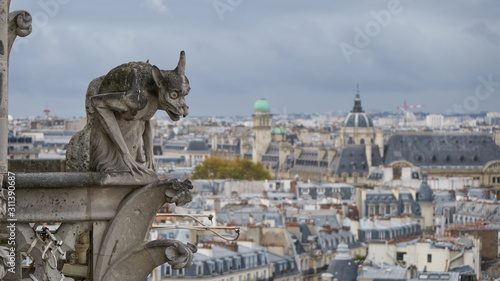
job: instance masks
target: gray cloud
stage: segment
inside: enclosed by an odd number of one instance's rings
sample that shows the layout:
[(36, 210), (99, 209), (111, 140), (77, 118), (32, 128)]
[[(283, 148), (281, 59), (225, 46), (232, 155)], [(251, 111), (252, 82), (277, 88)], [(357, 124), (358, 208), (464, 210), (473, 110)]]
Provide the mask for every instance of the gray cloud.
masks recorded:
[(472, 25), (464, 28), (463, 30), (467, 33), (475, 37), (478, 37), (483, 38), (489, 42), (493, 44), (498, 45), (500, 41), (500, 35), (496, 32), (492, 30), (482, 21), (477, 21), (479, 22), (476, 22)]
[[(46, 106), (59, 116), (83, 116), (85, 89), (91, 80), (124, 62), (148, 59), (161, 68), (168, 69), (175, 67), (180, 49), (187, 53), (187, 73), (193, 89), (188, 97), (192, 115), (250, 115), (254, 101), (262, 97), (269, 98), (272, 108), (289, 112), (321, 112), (350, 110), (356, 83), (360, 83), (364, 107), (376, 110), (393, 110), (405, 100), (412, 103), (425, 103), (429, 112), (441, 112), (474, 93), (479, 76), (493, 75), (494, 81), (500, 81), (497, 31), (500, 27), (496, 13), (500, 4), (494, 1), (401, 1), (402, 12), (392, 15), (390, 22), (348, 63), (339, 46), (342, 41), (354, 45), (355, 29), (365, 30), (367, 23), (374, 20), (372, 13), (387, 9), (388, 1), (369, 1), (359, 2), (323, 0), (308, 2), (297, 0), (245, 0), (237, 1), (217, 0), (225, 4), (238, 3), (224, 13), (221, 19), (212, 1), (180, 0), (159, 1), (107, 0), (72, 1), (59, 5), (57, 12), (52, 13), (42, 4), (57, 3), (61, 0), (42, 0), (33, 2), (13, 1), (11, 9), (26, 9), (34, 16), (38, 31), (26, 38), (18, 38), (11, 56), (10, 75), (10, 114), (18, 116), (39, 115)], [(477, 110), (497, 110), (498, 95), (493, 95), (486, 101), (482, 101)]]

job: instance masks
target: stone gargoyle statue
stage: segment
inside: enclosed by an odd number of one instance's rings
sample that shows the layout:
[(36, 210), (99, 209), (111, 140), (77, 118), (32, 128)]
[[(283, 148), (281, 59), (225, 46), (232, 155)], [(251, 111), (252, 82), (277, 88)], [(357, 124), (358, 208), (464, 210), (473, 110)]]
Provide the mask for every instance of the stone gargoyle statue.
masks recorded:
[(147, 62), (132, 62), (121, 65), (111, 70), (107, 75), (94, 79), (89, 85), (86, 96), (87, 126), (70, 140), (66, 155), (66, 171), (129, 172), (133, 175), (155, 174), (156, 170), (153, 154), (153, 135), (150, 120), (158, 109), (165, 110), (173, 121), (179, 120), (180, 116), (187, 117), (188, 111), (185, 97), (190, 91), (189, 82), (185, 74), (186, 56), (182, 50), (177, 67), (173, 70), (161, 70)]

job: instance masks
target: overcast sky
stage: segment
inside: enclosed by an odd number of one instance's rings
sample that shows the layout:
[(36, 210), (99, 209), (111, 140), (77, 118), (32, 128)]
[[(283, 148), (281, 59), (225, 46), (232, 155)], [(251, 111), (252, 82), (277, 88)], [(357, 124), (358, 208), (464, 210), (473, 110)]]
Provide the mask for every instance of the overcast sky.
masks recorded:
[(54, 115), (66, 117), (85, 116), (84, 97), (89, 82), (94, 78), (105, 74), (114, 67), (129, 61), (147, 60), (163, 69), (175, 69), (180, 50), (185, 50), (187, 58), (186, 74), (190, 81), (192, 90), (187, 98), (191, 116), (251, 115), (254, 101), (263, 97), (270, 101), (273, 114), (351, 111), (357, 82), (359, 83), (364, 109), (368, 111), (393, 111), (406, 100), (408, 104), (425, 104), (426, 112), (447, 113), (500, 111), (500, 1), (461, 0), (415, 1), (275, 0), (84, 0), (44, 0), (30, 1), (12, 0), (11, 11), (24, 8), (33, 16), (33, 33), (26, 38), (17, 38), (10, 56), (9, 114), (20, 117), (42, 115), (42, 110), (49, 107)]

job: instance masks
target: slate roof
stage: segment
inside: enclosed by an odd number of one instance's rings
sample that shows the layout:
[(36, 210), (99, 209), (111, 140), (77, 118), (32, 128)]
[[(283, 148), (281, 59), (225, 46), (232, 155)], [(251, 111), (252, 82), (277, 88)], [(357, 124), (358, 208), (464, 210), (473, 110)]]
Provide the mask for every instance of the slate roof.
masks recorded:
[(443, 280), (456, 281), (461, 280), (460, 278), (460, 274), (457, 272), (418, 272), (417, 277), (418, 278), (410, 279), (408, 280)]
[(318, 149), (314, 148), (303, 148), (300, 153), (295, 162), (294, 168), (298, 170), (322, 171), (324, 171), (328, 166), (327, 158), (328, 152), (326, 152), (322, 159), (318, 159), (319, 157), (318, 153)]
[[(410, 202), (412, 215), (421, 216), (421, 212), (420, 205), (414, 200), (413, 196), (410, 191), (404, 190), (400, 190), (399, 194), (399, 198), (396, 199), (395, 195), (390, 191), (385, 191), (375, 190), (373, 191), (367, 191), (366, 195), (366, 199), (363, 203), (365, 207), (364, 211), (364, 215), (368, 216), (368, 204), (374, 204), (376, 208), (375, 212), (381, 214), (379, 208), (381, 204), (384, 204), (386, 208), (390, 208), (390, 205), (396, 203), (398, 206), (397, 214), (389, 214), (392, 215), (400, 215), (404, 213), (404, 204)], [(387, 211), (391, 209), (386, 209), (384, 214), (388, 214)]]
[(241, 141), (240, 138), (237, 138), (237, 140), (235, 144), (223, 143), (225, 144), (218, 144), (217, 146), (217, 150), (227, 151), (233, 153), (233, 154), (237, 154), (239, 155), (241, 151), (240, 146)]
[(294, 257), (289, 255), (285, 255), (283, 256), (274, 254), (270, 252), (267, 252), (267, 256), (269, 261), (269, 263), (273, 264), (273, 278), (277, 279), (281, 277), (288, 276), (300, 273), (299, 269), (297, 265)]
[(316, 226), (316, 229), (319, 234), (318, 247), (324, 251), (331, 250), (336, 251), (340, 243), (343, 242), (348, 245), (349, 249), (352, 249), (362, 247), (361, 243), (355, 236), (352, 232), (348, 231), (339, 231), (338, 233), (333, 231), (329, 232), (325, 231), (318, 231), (322, 229)]
[(399, 280), (406, 281), (407, 279), (406, 277), (407, 269), (405, 268), (394, 266), (384, 266), (384, 268), (369, 266), (364, 266), (360, 271), (359, 278), (369, 280)]
[(445, 209), (448, 209), (448, 215), (449, 223), (453, 223), (453, 216), (456, 212), (456, 207), (455, 203), (456, 201), (452, 194), (451, 194), (447, 191), (440, 191), (442, 192), (435, 193), (434, 196), (434, 200), (436, 204), (435, 206), (435, 210), (434, 212), (436, 216), (440, 216), (445, 215)]
[(164, 149), (168, 151), (169, 150), (177, 151), (198, 152), (204, 152), (209, 153), (210, 149), (205, 140), (194, 139), (192, 140), (171, 140), (167, 141), (164, 145)]
[(204, 140), (192, 140), (194, 141), (190, 141), (187, 148), (187, 151), (194, 152), (209, 152), (209, 148)]
[(456, 211), (454, 215), (456, 217), (468, 217), (473, 218), (484, 219), (490, 222), (490, 226), (495, 227), (499, 226), (500, 216), (500, 205), (497, 201), (485, 200), (479, 200), (477, 201), (458, 201), (456, 204)]
[(335, 260), (327, 267), (327, 272), (333, 275), (333, 276), (332, 280), (353, 281), (357, 280), (357, 266), (353, 260)]
[(268, 147), (265, 154), (263, 154), (262, 159), (263, 164), (267, 165), (268, 163), (276, 171), (279, 167), (279, 143), (277, 142), (271, 142)]
[(340, 229), (340, 225), (332, 211), (332, 215), (313, 215), (312, 218), (314, 221), (316, 226), (321, 226), (328, 225), (332, 228)]
[[(300, 183), (296, 185), (297, 197), (308, 198), (315, 200), (319, 198), (330, 197), (336, 197), (341, 198), (345, 202), (352, 200), (354, 198), (355, 192), (354, 187), (350, 185), (342, 183)], [(296, 204), (308, 203), (302, 201)], [(322, 189), (322, 192), (320, 193), (319, 189)]]
[(247, 225), (250, 221), (249, 216), (252, 215), (253, 217), (254, 223), (263, 223), (264, 220), (273, 220), (276, 226), (282, 226), (284, 225), (282, 217), (279, 213), (275, 212), (267, 211), (259, 211), (256, 209), (252, 210), (247, 210), (225, 211), (221, 211), (217, 212), (217, 219), (218, 223), (228, 224), (232, 221), (236, 222), (237, 225)]
[[(237, 251), (232, 251), (221, 246), (216, 245), (212, 245), (212, 255), (208, 256), (198, 252), (193, 257), (193, 263), (190, 267), (182, 269), (184, 276), (189, 279), (198, 278), (212, 279), (216, 276), (221, 276), (226, 274), (246, 271), (250, 269), (265, 268), (270, 264), (270, 260), (266, 251), (265, 248), (255, 245), (250, 248), (240, 245), (236, 247)], [(164, 264), (160, 266), (160, 274), (164, 275), (167, 271), (171, 274), (173, 279), (178, 279), (178, 274), (179, 270), (173, 270), (169, 264)], [(278, 262), (280, 263), (289, 262), (290, 258), (284, 257), (281, 260), (278, 258), (273, 261)], [(199, 267), (202, 271), (197, 271)]]
[(288, 233), (293, 244), (295, 253), (301, 255), (299, 254), (306, 253), (306, 251), (302, 245), (299, 239), (295, 234), (288, 232)]
[(327, 273), (332, 274), (332, 280), (353, 281), (357, 279), (358, 272), (357, 271), (357, 265), (351, 257), (347, 254), (348, 250), (347, 245), (344, 243), (338, 246), (338, 253), (334, 259), (329, 265), (327, 269)]
[[(336, 154), (330, 165), (331, 171), (335, 174), (340, 175), (345, 172), (352, 176), (353, 172), (357, 172), (361, 175), (370, 171), (369, 170), (366, 155), (365, 145), (347, 145), (340, 151)], [(372, 166), (377, 166), (381, 164), (382, 160), (380, 156), (379, 150), (377, 145), (372, 145)]]
[(474, 269), (469, 265), (463, 265), (459, 266), (450, 268), (449, 272), (455, 272), (460, 274), (469, 273), (474, 273)]
[(388, 165), (394, 161), (401, 160), (405, 160), (418, 166), (425, 167), (440, 167), (447, 166), (462, 167), (466, 166), (471, 167), (481, 167), (490, 161), (500, 159), (500, 149), (489, 135), (485, 134), (467, 134), (445, 133), (440, 134), (432, 133), (399, 133), (391, 136), (385, 147), (385, 152), (384, 165)]
[(301, 235), (300, 240), (300, 242), (304, 244), (308, 244), (310, 241), (309, 242), (309, 237), (313, 237), (313, 235), (306, 223), (299, 223), (299, 231)]
[(268, 147), (265, 154), (270, 155), (279, 155), (279, 143), (277, 142), (271, 142)]

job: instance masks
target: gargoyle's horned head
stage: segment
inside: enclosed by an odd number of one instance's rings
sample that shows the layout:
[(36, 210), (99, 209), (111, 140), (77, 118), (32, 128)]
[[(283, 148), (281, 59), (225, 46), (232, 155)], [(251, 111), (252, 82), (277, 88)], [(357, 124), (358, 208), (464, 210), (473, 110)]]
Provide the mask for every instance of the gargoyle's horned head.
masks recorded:
[(169, 116), (173, 121), (177, 121), (181, 115), (185, 118), (188, 114), (188, 107), (185, 100), (185, 96), (189, 93), (190, 89), (189, 82), (185, 74), (185, 69), (186, 61), (185, 52), (181, 50), (179, 61), (177, 67), (173, 70), (164, 71), (155, 66), (152, 67), (152, 72), (153, 78), (156, 83), (158, 88), (159, 108), (166, 111)]

